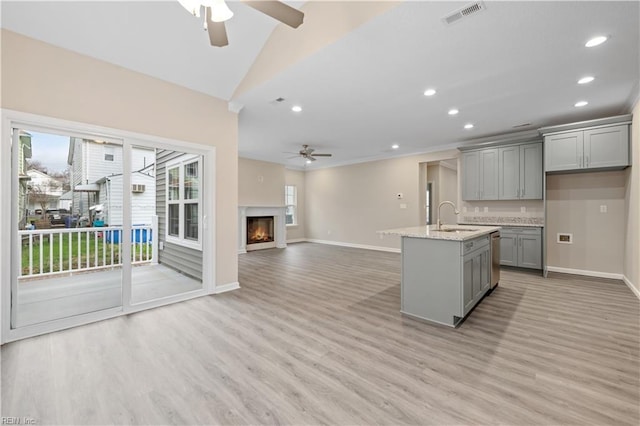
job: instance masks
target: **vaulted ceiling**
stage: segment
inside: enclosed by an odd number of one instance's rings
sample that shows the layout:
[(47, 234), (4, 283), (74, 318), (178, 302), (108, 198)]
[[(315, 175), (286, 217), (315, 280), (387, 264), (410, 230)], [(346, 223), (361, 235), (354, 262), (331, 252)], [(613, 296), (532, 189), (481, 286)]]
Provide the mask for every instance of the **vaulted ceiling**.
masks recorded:
[[(211, 47), (201, 24), (175, 1), (153, 2), (3, 2), (1, 27), (229, 101), (239, 113), (239, 152), (241, 156), (305, 168), (302, 158), (289, 158), (305, 144), (333, 154), (306, 167), (317, 168), (454, 147), (477, 138), (629, 112), (639, 92), (640, 13), (639, 2), (484, 2), (485, 9), (447, 25), (442, 18), (469, 4), (465, 2), (382, 2), (378, 3), (286, 2), (305, 11), (305, 23), (295, 31), (237, 1), (228, 2), (235, 15), (227, 24), (230, 46), (223, 48)], [(608, 41), (598, 47), (586, 48), (584, 43), (595, 35), (608, 35)], [(590, 74), (596, 80), (579, 86), (577, 80)], [(423, 93), (428, 88), (436, 88), (436, 94), (427, 98)], [(573, 105), (582, 99), (589, 103), (582, 108)], [(294, 104), (303, 107), (301, 112), (290, 111)], [(452, 107), (460, 111), (456, 116), (447, 114)], [(471, 122), (473, 129), (462, 128)]]

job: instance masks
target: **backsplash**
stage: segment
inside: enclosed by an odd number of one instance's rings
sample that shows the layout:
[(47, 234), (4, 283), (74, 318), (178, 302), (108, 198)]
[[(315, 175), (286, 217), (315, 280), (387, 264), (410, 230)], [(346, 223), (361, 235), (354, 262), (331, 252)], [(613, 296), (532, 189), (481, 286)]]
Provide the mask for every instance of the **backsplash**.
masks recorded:
[(544, 217), (505, 216), (495, 216), (475, 215), (473, 216), (462, 216), (459, 221), (459, 223), (470, 224), (497, 225), (517, 225), (540, 226), (544, 226)]

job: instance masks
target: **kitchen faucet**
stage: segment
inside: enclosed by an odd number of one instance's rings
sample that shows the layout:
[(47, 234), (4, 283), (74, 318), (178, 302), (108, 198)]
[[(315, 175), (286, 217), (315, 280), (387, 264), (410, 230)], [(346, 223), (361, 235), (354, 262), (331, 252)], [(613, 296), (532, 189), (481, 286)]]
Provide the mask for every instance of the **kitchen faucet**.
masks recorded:
[(457, 216), (460, 212), (457, 209), (454, 203), (450, 201), (443, 201), (439, 204), (438, 209), (437, 229), (437, 230), (441, 230), (442, 223), (440, 219), (441, 215), (441, 207), (445, 204), (449, 204), (453, 207), (454, 211), (454, 212)]

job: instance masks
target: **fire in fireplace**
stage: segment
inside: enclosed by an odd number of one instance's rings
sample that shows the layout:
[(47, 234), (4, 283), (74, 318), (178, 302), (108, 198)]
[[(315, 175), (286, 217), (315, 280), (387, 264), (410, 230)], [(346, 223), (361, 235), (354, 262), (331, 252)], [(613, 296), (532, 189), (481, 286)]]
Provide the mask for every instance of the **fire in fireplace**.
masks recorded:
[(274, 242), (274, 216), (261, 216), (259, 217), (247, 217), (247, 245), (252, 244)]

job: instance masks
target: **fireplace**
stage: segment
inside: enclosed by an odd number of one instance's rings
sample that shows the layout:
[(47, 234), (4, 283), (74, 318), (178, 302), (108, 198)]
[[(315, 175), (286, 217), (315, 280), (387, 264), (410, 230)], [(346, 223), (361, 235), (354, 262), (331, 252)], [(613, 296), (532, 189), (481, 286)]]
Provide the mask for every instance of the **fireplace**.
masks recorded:
[[(239, 206), (238, 211), (238, 253), (245, 253), (249, 250), (254, 250), (266, 248), (286, 248), (286, 231), (285, 206)], [(271, 224), (266, 224), (259, 219), (270, 218)], [(251, 234), (256, 233), (260, 235), (256, 235), (253, 239)], [(257, 219), (257, 224), (252, 223)]]
[(274, 223), (275, 219), (274, 216), (248, 216), (246, 219), (246, 250), (252, 250), (276, 247), (274, 229)]

